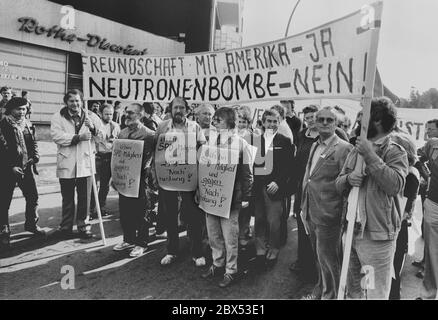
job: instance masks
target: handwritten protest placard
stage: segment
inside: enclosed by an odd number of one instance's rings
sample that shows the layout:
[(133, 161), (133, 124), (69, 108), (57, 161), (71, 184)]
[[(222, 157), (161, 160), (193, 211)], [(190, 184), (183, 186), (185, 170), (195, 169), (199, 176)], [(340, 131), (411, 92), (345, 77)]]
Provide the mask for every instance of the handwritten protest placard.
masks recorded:
[(143, 148), (144, 141), (131, 140), (125, 139), (117, 139), (114, 141), (113, 152), (111, 162), (111, 169), (113, 185), (119, 193), (127, 197), (138, 197), (140, 185)]
[[(239, 155), (239, 149), (225, 149), (210, 145), (205, 145), (201, 147), (199, 163), (199, 207), (207, 213), (225, 218), (229, 218), (233, 193), (233, 189), (235, 181)], [(237, 161), (232, 161), (232, 159), (237, 159)]]
[(170, 191), (192, 191), (196, 190), (197, 184), (197, 166), (196, 133), (187, 133), (174, 131), (159, 135), (157, 142), (155, 156), (155, 167), (159, 186), (164, 189)]
[(365, 92), (366, 74), (372, 33), (371, 29), (380, 28), (380, 20), (374, 20), (375, 14), (381, 6), (381, 2), (367, 6), (367, 10), (360, 10), (343, 18), (288, 38), (252, 46), (224, 51), (172, 56), (154, 56), (140, 57), (105, 55), (88, 55), (83, 57), (84, 69), (84, 93), (86, 98), (94, 100), (158, 101), (169, 102), (174, 96), (180, 96), (189, 101), (196, 102), (207, 101), (220, 104), (258, 100), (329, 98), (360, 98)]

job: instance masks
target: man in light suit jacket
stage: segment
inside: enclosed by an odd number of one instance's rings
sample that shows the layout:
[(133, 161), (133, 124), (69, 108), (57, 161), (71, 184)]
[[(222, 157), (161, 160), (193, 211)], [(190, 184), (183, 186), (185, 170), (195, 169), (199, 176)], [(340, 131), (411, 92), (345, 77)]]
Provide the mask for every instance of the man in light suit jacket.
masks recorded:
[(318, 282), (313, 291), (307, 298), (314, 299), (336, 299), (339, 283), (341, 264), (341, 220), (343, 205), (343, 197), (336, 190), (335, 181), (342, 169), (345, 161), (352, 147), (348, 142), (342, 140), (335, 134), (336, 122), (336, 114), (328, 107), (319, 111), (316, 115), (317, 128), (319, 133), (319, 139), (312, 146), (303, 181), (302, 219), (311, 240), (313, 249), (317, 257)]
[(99, 133), (101, 126), (101, 122), (98, 116), (92, 112), (86, 111), (83, 107), (83, 96), (81, 91), (74, 89), (68, 91), (64, 97), (64, 103), (67, 105), (54, 114), (51, 121), (51, 135), (53, 140), (57, 145), (57, 169), (56, 174), (60, 182), (62, 201), (62, 220), (57, 234), (61, 237), (71, 237), (74, 222), (75, 210), (74, 194), (76, 188), (77, 196), (77, 210), (76, 219), (79, 238), (90, 238), (93, 236), (89, 229), (88, 216), (90, 205), (92, 183), (91, 176), (95, 174), (95, 138)]

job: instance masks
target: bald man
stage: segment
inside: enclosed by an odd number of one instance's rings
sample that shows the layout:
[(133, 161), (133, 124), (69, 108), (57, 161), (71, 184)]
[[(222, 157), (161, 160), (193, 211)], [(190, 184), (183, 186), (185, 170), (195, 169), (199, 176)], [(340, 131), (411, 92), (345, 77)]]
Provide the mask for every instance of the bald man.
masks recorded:
[(195, 110), (196, 121), (202, 129), (206, 139), (208, 140), (209, 139), (212, 120), (212, 117), (215, 111), (214, 107), (210, 104), (206, 103), (203, 103), (198, 106)]

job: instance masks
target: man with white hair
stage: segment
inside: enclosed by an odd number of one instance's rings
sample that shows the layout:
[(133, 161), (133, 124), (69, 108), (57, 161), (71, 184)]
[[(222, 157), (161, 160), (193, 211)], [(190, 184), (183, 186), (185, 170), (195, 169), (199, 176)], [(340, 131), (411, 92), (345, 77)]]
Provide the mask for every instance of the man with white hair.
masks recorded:
[(209, 139), (212, 120), (212, 117), (215, 111), (213, 106), (211, 104), (205, 103), (201, 103), (195, 110), (196, 121), (199, 125), (203, 131), (206, 139), (208, 140)]
[(343, 205), (343, 198), (341, 193), (336, 190), (336, 180), (352, 147), (349, 143), (339, 138), (335, 133), (337, 116), (331, 107), (326, 107), (316, 113), (316, 127), (320, 137), (312, 146), (306, 168), (306, 172), (303, 181), (302, 211), (303, 217), (303, 222), (310, 236), (313, 249), (317, 257), (317, 264), (318, 282), (313, 291), (307, 298), (314, 299), (335, 299), (339, 285), (341, 266), (341, 220)]

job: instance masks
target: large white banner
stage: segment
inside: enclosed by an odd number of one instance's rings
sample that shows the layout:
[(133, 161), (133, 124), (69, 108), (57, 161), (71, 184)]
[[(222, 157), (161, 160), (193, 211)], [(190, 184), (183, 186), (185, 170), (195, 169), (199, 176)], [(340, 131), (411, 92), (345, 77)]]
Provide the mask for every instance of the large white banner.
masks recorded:
[(371, 64), (372, 29), (380, 28), (380, 14), (383, 5), (379, 1), (345, 17), (291, 37), (271, 42), (233, 50), (174, 56), (147, 56), (141, 57), (98, 55), (83, 55), (84, 73), (84, 90), (85, 98), (95, 100), (156, 101), (170, 102), (174, 96), (180, 96), (192, 102), (206, 101), (221, 104), (259, 100), (342, 98), (359, 99), (364, 94), (368, 68)]
[(409, 134), (412, 138), (416, 144), (417, 148), (423, 147), (426, 142), (427, 138), (425, 130), (427, 121), (434, 119), (438, 119), (438, 109), (417, 109), (397, 108), (398, 122), (398, 126)]

